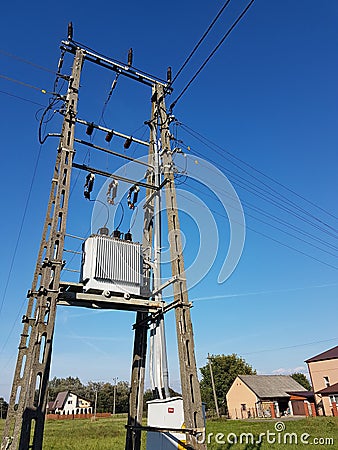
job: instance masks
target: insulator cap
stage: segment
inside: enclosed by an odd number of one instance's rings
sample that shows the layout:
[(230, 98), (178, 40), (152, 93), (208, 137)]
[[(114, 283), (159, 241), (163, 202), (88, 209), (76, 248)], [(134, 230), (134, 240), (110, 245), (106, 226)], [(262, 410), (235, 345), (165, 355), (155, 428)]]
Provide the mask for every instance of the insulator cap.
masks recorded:
[(112, 130), (108, 132), (105, 138), (106, 143), (107, 142), (110, 142), (112, 139), (114, 135), (113, 132), (113, 130)]
[(126, 232), (128, 233), (125, 233), (124, 238), (124, 240), (128, 241), (132, 241), (132, 234), (130, 232)]
[(94, 124), (92, 123), (88, 125), (86, 130), (86, 134), (90, 136), (92, 135), (94, 128)]
[(131, 138), (127, 138), (124, 144), (124, 148), (127, 149), (129, 148), (132, 142), (132, 138), (130, 137)]

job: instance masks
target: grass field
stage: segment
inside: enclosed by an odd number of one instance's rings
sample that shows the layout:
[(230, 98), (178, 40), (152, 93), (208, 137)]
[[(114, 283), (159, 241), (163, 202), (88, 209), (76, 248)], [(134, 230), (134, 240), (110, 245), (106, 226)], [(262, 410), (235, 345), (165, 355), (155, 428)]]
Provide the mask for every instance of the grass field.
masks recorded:
[[(275, 429), (276, 421), (242, 421), (208, 420), (207, 425), (207, 433), (214, 433), (209, 436), (208, 450), (252, 450), (283, 449), (287, 450), (308, 449), (310, 445), (325, 449), (333, 449), (338, 448), (338, 418), (329, 418), (319, 417), (296, 420), (284, 420), (285, 430), (280, 432)], [(97, 419), (94, 423), (87, 419), (67, 420), (49, 420), (46, 424), (43, 450), (124, 450), (126, 416), (119, 416), (114, 418)], [(0, 421), (0, 429), (2, 433), (4, 421)], [(146, 449), (144, 437), (142, 445), (142, 450)], [(261, 432), (266, 434), (259, 439)], [(301, 439), (308, 443), (301, 443)]]

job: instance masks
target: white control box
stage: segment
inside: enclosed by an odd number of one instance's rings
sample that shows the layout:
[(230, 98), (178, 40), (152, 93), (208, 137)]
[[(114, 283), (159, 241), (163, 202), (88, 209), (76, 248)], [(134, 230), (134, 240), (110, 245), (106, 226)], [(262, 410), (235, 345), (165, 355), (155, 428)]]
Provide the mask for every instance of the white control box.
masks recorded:
[[(184, 423), (183, 402), (181, 397), (172, 397), (174, 398), (152, 400), (148, 402), (148, 426), (152, 427), (181, 429), (185, 427)], [(168, 432), (151, 432), (147, 431), (147, 450), (172, 450), (177, 449), (182, 450), (185, 448), (179, 442), (185, 443), (186, 439), (186, 435), (184, 433)]]

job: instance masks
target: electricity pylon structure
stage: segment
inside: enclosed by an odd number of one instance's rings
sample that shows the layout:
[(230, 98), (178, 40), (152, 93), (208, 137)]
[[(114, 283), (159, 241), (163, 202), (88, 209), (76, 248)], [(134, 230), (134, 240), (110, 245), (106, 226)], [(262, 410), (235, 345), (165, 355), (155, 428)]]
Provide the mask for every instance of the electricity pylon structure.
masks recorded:
[[(62, 41), (61, 50), (74, 56), (71, 76), (63, 76), (68, 82), (67, 94), (64, 99), (63, 120), (45, 221), (31, 289), (28, 293), (27, 311), (22, 320), (23, 324), (8, 411), (2, 442), (1, 450), (42, 450), (44, 428), (55, 321), (57, 306), (66, 305), (116, 310), (136, 311), (136, 315), (129, 404), (125, 450), (140, 450), (142, 432), (149, 428), (142, 425), (143, 400), (148, 334), (149, 329), (156, 327), (164, 333), (164, 318), (166, 311), (175, 310), (177, 336), (184, 415), (184, 428), (177, 430), (165, 428), (150, 431), (173, 431), (186, 433), (185, 449), (204, 450), (206, 446), (198, 441), (197, 435), (204, 432), (204, 420), (195, 358), (193, 332), (185, 273), (175, 188), (174, 169), (169, 126), (171, 117), (166, 111), (165, 96), (171, 92), (170, 81), (164, 81), (134, 69), (130, 60), (126, 66), (103, 56), (72, 40), (73, 33), (69, 32), (68, 41)], [(64, 266), (64, 242), (67, 235), (66, 226), (71, 177), (73, 167), (118, 181), (122, 180), (146, 188), (142, 250), (143, 266), (143, 290), (141, 295), (128, 295), (128, 301), (122, 293), (92, 292), (86, 291), (82, 282), (74, 283), (63, 281), (61, 277)], [(149, 121), (150, 141), (143, 141), (78, 118), (77, 107), (83, 61), (88, 61), (151, 87), (151, 116)], [(99, 130), (148, 146), (148, 165), (146, 181), (133, 180), (75, 162), (75, 143), (86, 144), (83, 140), (76, 138), (75, 127), (84, 125), (94, 127)], [(161, 242), (160, 211), (161, 191), (165, 192), (171, 260), (172, 277), (168, 282), (161, 284), (160, 264)], [(162, 369), (165, 381), (161, 398), (168, 396), (168, 379), (164, 344)], [(173, 286), (173, 301), (165, 303), (162, 298), (162, 290), (170, 284)], [(90, 143), (91, 148), (131, 160), (132, 158)]]

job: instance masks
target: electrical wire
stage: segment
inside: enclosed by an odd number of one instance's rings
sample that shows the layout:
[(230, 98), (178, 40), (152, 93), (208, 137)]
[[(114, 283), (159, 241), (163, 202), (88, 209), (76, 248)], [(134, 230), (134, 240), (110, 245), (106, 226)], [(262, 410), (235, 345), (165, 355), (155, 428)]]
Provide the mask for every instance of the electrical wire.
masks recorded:
[[(338, 219), (338, 217), (334, 215), (320, 206), (314, 203), (310, 200), (280, 182), (279, 181), (253, 166), (229, 151), (223, 148), (214, 142), (199, 133), (191, 128), (187, 125), (180, 122), (179, 121), (179, 125), (187, 132), (194, 137), (199, 140), (220, 156), (238, 167), (243, 171), (248, 174), (255, 179), (260, 181), (263, 185), (267, 185), (256, 177), (251, 174), (240, 166), (235, 164), (232, 160), (225, 157), (224, 153), (228, 154), (230, 157), (235, 159), (268, 180), (271, 181), (286, 190), (304, 201), (320, 210), (335, 219)], [(320, 220), (315, 216), (311, 216), (317, 220)], [(270, 187), (274, 192), (278, 192), (276, 191)], [(284, 195), (283, 198), (288, 199)], [(210, 147), (214, 146), (215, 148)], [(207, 145), (207, 143), (211, 145)], [(283, 195), (279, 193), (279, 195)]]
[(129, 228), (128, 232), (132, 232), (131, 231), (135, 224), (138, 212), (138, 206), (136, 205), (134, 209), (134, 213), (133, 215), (131, 224)]
[(35, 163), (31, 180), (26, 200), (22, 217), (13, 253), (9, 266), (9, 270), (7, 276), (4, 290), (0, 306), (0, 317), (3, 308), (6, 297), (9, 284), (12, 273), (17, 252), (18, 248), (21, 238), (24, 224), (26, 217), (31, 196), (33, 187), (35, 180), (42, 149), (42, 144), (40, 146)]
[(24, 63), (32, 66), (43, 71), (54, 74), (56, 74), (58, 73), (54, 71), (45, 67), (32, 62), (28, 60), (13, 54), (2, 49), (0, 49), (0, 53), (6, 56)]
[[(331, 265), (331, 264), (321, 260), (305, 252), (296, 248), (266, 234), (251, 227), (247, 225), (245, 225), (247, 229), (266, 238), (275, 242), (283, 246), (299, 253), (325, 265), (338, 271), (338, 267)], [(210, 211), (219, 216), (228, 219), (227, 215), (223, 214), (220, 212), (209, 208)], [(184, 197), (188, 200), (196, 204), (198, 204), (198, 202), (190, 198), (191, 197), (184, 196), (184, 193), (179, 194)], [(232, 222), (235, 223), (239, 225), (243, 225), (242, 223), (235, 221)]]
[(170, 84), (172, 85), (176, 80), (179, 76), (190, 60), (197, 50), (209, 33), (223, 12), (229, 4), (231, 0), (227, 0), (217, 14), (200, 39), (182, 65), (175, 76)]
[(291, 349), (295, 348), (300, 347), (322, 343), (334, 341), (338, 340), (337, 339), (337, 337), (333, 338), (324, 340), (314, 341), (302, 344), (297, 344), (290, 346), (281, 347), (277, 348), (260, 350), (246, 353), (242, 353), (241, 355), (248, 355), (266, 352), (278, 351), (287, 349)]
[(97, 202), (101, 204), (105, 207), (106, 207), (107, 213), (107, 219), (104, 225), (103, 226), (104, 229), (109, 221), (110, 216), (109, 212), (109, 208), (108, 205), (101, 201), (102, 200), (96, 199), (89, 199), (90, 202), (95, 202), (93, 203)]
[(175, 107), (177, 103), (188, 89), (210, 60), (228, 37), (251, 7), (255, 0), (251, 0), (249, 3), (235, 21), (230, 27), (217, 45), (205, 60), (190, 80), (185, 86), (170, 106), (170, 111)]
[[(257, 207), (256, 207), (245, 201), (240, 202), (247, 207), (278, 223), (279, 224), (283, 224), (286, 228), (296, 232), (320, 243), (333, 250), (337, 252), (338, 251), (338, 247), (331, 244), (317, 237), (312, 234), (305, 231), (291, 223), (284, 220)], [(332, 256), (337, 257), (337, 255), (332, 253), (302, 239), (289, 233), (288, 232), (265, 221), (252, 215), (253, 214), (246, 213), (246, 215), (279, 230), (313, 246), (318, 249), (326, 252)], [(213, 198), (211, 195), (186, 182), (187, 186), (211, 198)], [(240, 211), (240, 209), (230, 205), (226, 205), (229, 207), (238, 211)], [(220, 192), (224, 192), (227, 196), (229, 194), (225, 191), (220, 189)], [(237, 203), (237, 198), (233, 197), (235, 205)]]
[(107, 126), (104, 120), (104, 115), (108, 104), (110, 100), (114, 90), (116, 87), (118, 79), (120, 75), (119, 73), (116, 73), (115, 77), (112, 83), (111, 87), (109, 91), (106, 99), (104, 103), (99, 121), (99, 126), (102, 122), (106, 128)]
[[(248, 208), (253, 210), (283, 225), (287, 228), (297, 232), (314, 240), (321, 243), (323, 245), (336, 251), (338, 250), (338, 247), (329, 243), (318, 237), (301, 229), (293, 224), (265, 211), (262, 209), (257, 207), (246, 201), (242, 201), (243, 205), (244, 205)], [(233, 199), (234, 203), (237, 204), (237, 197), (229, 195), (229, 193), (224, 190), (218, 188), (220, 187), (209, 182), (208, 187), (212, 188), (216, 188), (219, 192), (223, 192), (228, 198)], [(188, 183), (187, 184), (188, 186), (209, 197), (214, 198), (209, 194)], [(251, 217), (264, 223), (267, 223), (261, 219), (247, 213), (247, 215)], [(288, 234), (285, 230), (280, 229), (269, 223), (268, 225)], [(311, 243), (304, 241), (313, 246), (323, 251), (325, 251), (318, 247)], [(239, 212), (239, 209), (229, 205), (227, 205), (231, 208), (237, 209)], [(325, 250), (328, 253), (335, 257), (337, 256)], [(303, 240), (301, 238), (294, 236), (296, 239)]]
[(122, 210), (121, 218), (119, 223), (118, 224), (115, 228), (115, 230), (119, 230), (120, 227), (123, 221), (124, 217), (124, 213), (125, 213), (123, 205), (121, 201), (120, 201), (117, 206), (120, 206)]
[(42, 135), (42, 125), (45, 124), (45, 125), (50, 121), (52, 117), (51, 117), (46, 121), (44, 121), (44, 119), (47, 114), (47, 113), (61, 100), (56, 97), (54, 97), (50, 102), (49, 104), (44, 111), (40, 119), (38, 131), (38, 139), (40, 144), (43, 145), (46, 140), (48, 136), (48, 134), (46, 134), (43, 138)]
[(5, 91), (0, 90), (0, 94), (2, 94), (18, 99), (28, 102), (35, 105), (40, 106), (44, 108), (45, 108), (46, 105), (39, 103), (23, 97), (19, 96), (16, 95)]
[[(283, 204), (283, 202), (274, 200), (271, 196), (266, 197), (266, 194), (262, 193), (258, 190), (245, 183), (242, 182), (234, 175), (228, 177), (234, 185), (245, 190), (250, 193), (256, 196), (264, 201), (281, 210), (286, 212), (292, 216), (293, 216), (305, 223), (309, 224), (314, 228), (319, 230), (329, 236), (336, 239), (338, 238), (335, 234), (319, 226), (315, 223), (305, 217), (302, 216), (288, 207)], [(227, 174), (231, 173), (223, 166), (219, 164), (219, 167), (226, 171)]]
[[(37, 156), (34, 167), (31, 182), (28, 191), (27, 199), (26, 200), (23, 215), (21, 221), (20, 226), (15, 245), (14, 250), (10, 264), (8, 273), (3, 294), (0, 306), (0, 317), (5, 301), (10, 280), (12, 273), (17, 252), (18, 248), (20, 242), (25, 221), (31, 196), (34, 183), (36, 178), (37, 170), (41, 155), (42, 151), (42, 145), (40, 142), (40, 147)], [(4, 350), (14, 329), (18, 319), (22, 313), (24, 306), (24, 302), (19, 311), (3, 345), (0, 351), (0, 354)], [(53, 99), (47, 108), (55, 103)], [(40, 122), (39, 130), (41, 130), (42, 122)], [(55, 100), (60, 100), (56, 98)]]
[(46, 90), (27, 83), (10, 77), (2, 74), (0, 74), (0, 78), (10, 81), (17, 84), (22, 85), (31, 89), (37, 90), (38, 91), (44, 94), (51, 94), (51, 92), (47, 92)]
[[(309, 224), (313, 227), (338, 240), (338, 238), (336, 229), (307, 211), (297, 205), (274, 190), (278, 195), (263, 188), (230, 170), (218, 161), (214, 161), (195, 149), (194, 150), (195, 154), (215, 164), (224, 171), (224, 173), (228, 175), (232, 182), (234, 184), (269, 203), (278, 208), (285, 211), (303, 221)], [(314, 220), (330, 229), (328, 230), (314, 222)], [(309, 219), (303, 215), (311, 217)], [(295, 211), (291, 208), (297, 209)], [(185, 144), (182, 141), (181, 144)]]

